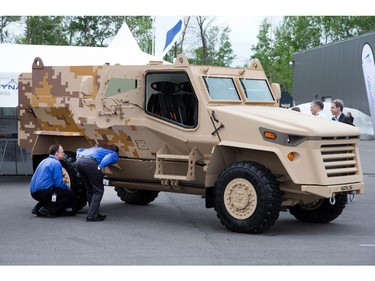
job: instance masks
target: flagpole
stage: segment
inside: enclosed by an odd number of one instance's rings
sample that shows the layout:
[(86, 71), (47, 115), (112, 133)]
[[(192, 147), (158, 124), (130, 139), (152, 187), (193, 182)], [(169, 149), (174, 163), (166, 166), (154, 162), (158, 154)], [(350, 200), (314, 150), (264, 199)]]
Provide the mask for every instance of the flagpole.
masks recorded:
[(156, 17), (154, 17), (156, 16), (152, 17), (152, 55), (155, 56), (155, 31), (156, 21)]

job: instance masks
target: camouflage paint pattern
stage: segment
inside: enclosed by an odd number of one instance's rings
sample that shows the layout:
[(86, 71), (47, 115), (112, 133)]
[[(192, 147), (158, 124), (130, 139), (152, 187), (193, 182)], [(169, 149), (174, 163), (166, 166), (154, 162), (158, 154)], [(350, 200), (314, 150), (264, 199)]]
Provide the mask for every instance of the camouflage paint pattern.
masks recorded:
[[(185, 56), (179, 55), (174, 64), (151, 63), (143, 66), (105, 65), (97, 66), (44, 66), (40, 58), (35, 58), (32, 74), (21, 73), (19, 83), (19, 143), (22, 148), (33, 148), (37, 154), (38, 142), (36, 136), (58, 141), (69, 148), (73, 151), (79, 147), (74, 145), (75, 136), (84, 138), (86, 147), (94, 145), (116, 144), (120, 149), (121, 161), (107, 171), (109, 177), (123, 183), (130, 179), (142, 182), (156, 182), (160, 184), (159, 190), (203, 194), (205, 188), (214, 186), (219, 174), (232, 163), (240, 161), (254, 161), (266, 166), (280, 181), (280, 187), (284, 194), (284, 204), (294, 205), (300, 202), (308, 203), (321, 198), (328, 198), (338, 192), (352, 192), (363, 193), (364, 185), (358, 150), (359, 130), (346, 125), (330, 123), (298, 113), (279, 108), (277, 99), (281, 97), (276, 86), (269, 84), (260, 62), (254, 60), (248, 69), (189, 65)], [(188, 78), (197, 100), (196, 114), (197, 118), (195, 126), (183, 126), (178, 123), (147, 112), (146, 92), (152, 91), (145, 78), (154, 75), (177, 77), (181, 73)], [(204, 77), (230, 78), (240, 99), (233, 101), (212, 99), (205, 83)], [(272, 100), (247, 101), (247, 93), (241, 88), (242, 79), (264, 80), (273, 96)], [(332, 169), (323, 159), (325, 151), (332, 147), (331, 155), (349, 146), (352, 160), (349, 168)], [(123, 79), (134, 82), (134, 87), (123, 90), (118, 87), (117, 92), (107, 93), (111, 79)], [(263, 133), (269, 131), (279, 136), (274, 140), (266, 139)], [(294, 161), (288, 160), (289, 152), (297, 156)], [(186, 189), (178, 188), (180, 182), (184, 182)], [(288, 144), (291, 137), (296, 143)]]

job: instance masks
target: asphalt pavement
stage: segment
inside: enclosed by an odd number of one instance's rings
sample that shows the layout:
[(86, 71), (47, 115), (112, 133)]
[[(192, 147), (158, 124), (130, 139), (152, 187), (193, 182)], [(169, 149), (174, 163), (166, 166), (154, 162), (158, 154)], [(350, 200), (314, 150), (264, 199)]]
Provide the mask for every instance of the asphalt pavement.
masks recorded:
[[(273, 227), (265, 233), (255, 235), (234, 233), (227, 230), (219, 221), (214, 210), (205, 208), (204, 199), (199, 196), (169, 193), (161, 193), (151, 204), (144, 206), (128, 205), (121, 201), (112, 187), (106, 188), (101, 207), (101, 212), (109, 215), (105, 221), (91, 223), (85, 222), (87, 206), (74, 217), (43, 218), (30, 214), (35, 202), (29, 194), (30, 177), (20, 176), (0, 176), (0, 265), (82, 265), (90, 265), (197, 266), (201, 265), (212, 266), (222, 265), (239, 266), (265, 265), (272, 266), (288, 265), (311, 266), (330, 266), (349, 265), (364, 266), (373, 273), (375, 262), (375, 160), (375, 141), (360, 142), (360, 154), (365, 183), (365, 195), (357, 195), (354, 202), (349, 203), (340, 217), (328, 224), (312, 224), (299, 222), (288, 212), (281, 212), (279, 218)], [(346, 269), (339, 266), (339, 273)]]

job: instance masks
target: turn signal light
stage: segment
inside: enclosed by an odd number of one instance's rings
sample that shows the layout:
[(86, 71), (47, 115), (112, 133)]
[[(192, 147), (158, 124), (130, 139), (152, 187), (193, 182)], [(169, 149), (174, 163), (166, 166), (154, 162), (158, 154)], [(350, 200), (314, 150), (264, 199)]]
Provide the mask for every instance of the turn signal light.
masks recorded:
[(289, 152), (287, 156), (288, 160), (293, 161), (295, 156), (293, 152), (290, 152), (290, 154)]
[(276, 139), (276, 134), (272, 132), (266, 131), (264, 133), (265, 138), (272, 139), (272, 140)]

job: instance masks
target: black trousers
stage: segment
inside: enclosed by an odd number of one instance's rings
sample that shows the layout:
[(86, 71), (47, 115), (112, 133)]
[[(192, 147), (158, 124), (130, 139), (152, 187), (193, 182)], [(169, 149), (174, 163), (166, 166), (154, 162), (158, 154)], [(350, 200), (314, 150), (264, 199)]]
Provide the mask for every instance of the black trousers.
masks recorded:
[(76, 162), (78, 172), (80, 173), (83, 183), (87, 191), (87, 197), (89, 208), (87, 216), (90, 217), (98, 217), (99, 213), (100, 204), (104, 193), (104, 189), (103, 180), (104, 176), (100, 169), (98, 171), (98, 163), (94, 159), (86, 158), (78, 158)]
[[(76, 203), (76, 195), (74, 191), (60, 188), (52, 187), (51, 188), (31, 193), (31, 196), (37, 201), (39, 201), (35, 207), (34, 207), (37, 212), (41, 206), (48, 210), (51, 215), (58, 215), (64, 213), (66, 208), (71, 208), (75, 211)], [(56, 194), (56, 202), (52, 202), (52, 198), (53, 194)]]

